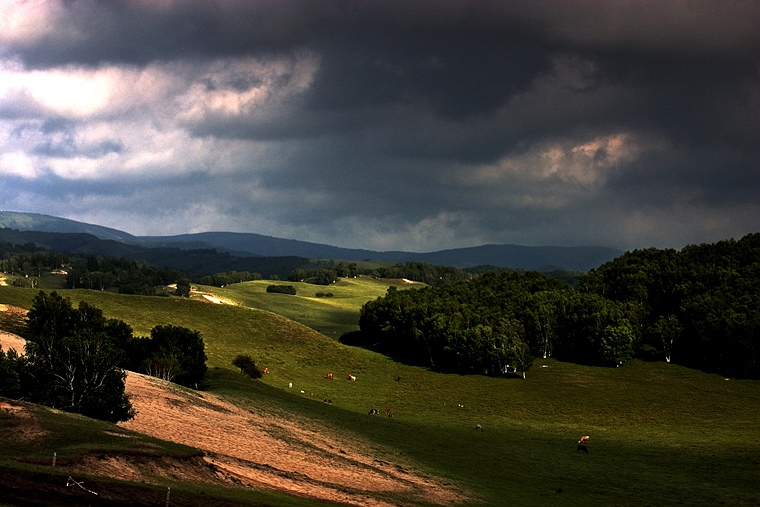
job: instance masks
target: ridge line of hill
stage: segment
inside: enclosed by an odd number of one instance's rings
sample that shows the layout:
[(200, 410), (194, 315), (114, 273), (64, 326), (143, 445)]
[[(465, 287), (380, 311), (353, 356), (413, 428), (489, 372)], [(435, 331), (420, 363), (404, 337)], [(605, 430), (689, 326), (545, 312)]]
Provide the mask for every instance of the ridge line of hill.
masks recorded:
[[(276, 257), (289, 256), (313, 259), (372, 260), (390, 261), (396, 263), (419, 262), (463, 268), (469, 268), (482, 265), (543, 271), (563, 270), (570, 271), (587, 271), (615, 258), (624, 252), (613, 248), (594, 246), (533, 246), (488, 244), (479, 246), (420, 253), (399, 251), (380, 251), (346, 248), (297, 240), (279, 238), (253, 233), (225, 232), (207, 232), (166, 236), (137, 236), (115, 229), (42, 214), (0, 211), (0, 229), (46, 233), (89, 234), (98, 239), (120, 243), (124, 245), (154, 249), (163, 248), (186, 250), (214, 249), (220, 252), (240, 257)], [(111, 244), (110, 250), (119, 250)]]

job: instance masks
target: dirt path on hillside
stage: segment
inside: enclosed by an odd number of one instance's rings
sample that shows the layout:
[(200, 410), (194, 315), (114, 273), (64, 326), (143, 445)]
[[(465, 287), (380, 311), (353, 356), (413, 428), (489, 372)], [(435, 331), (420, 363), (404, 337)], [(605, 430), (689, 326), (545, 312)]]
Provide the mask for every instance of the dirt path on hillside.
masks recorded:
[(196, 447), (206, 451), (205, 459), (230, 480), (250, 487), (277, 490), (293, 494), (356, 505), (382, 507), (399, 505), (398, 501), (382, 501), (382, 496), (387, 493), (445, 505), (463, 501), (464, 497), (453, 488), (399, 464), (392, 464), (373, 457), (370, 444), (348, 435), (341, 436), (317, 421), (297, 422), (282, 420), (266, 414), (244, 409), (208, 394), (185, 390), (155, 378), (129, 373), (127, 379), (127, 390), (138, 413), (134, 420), (120, 424), (126, 428), (160, 438)]

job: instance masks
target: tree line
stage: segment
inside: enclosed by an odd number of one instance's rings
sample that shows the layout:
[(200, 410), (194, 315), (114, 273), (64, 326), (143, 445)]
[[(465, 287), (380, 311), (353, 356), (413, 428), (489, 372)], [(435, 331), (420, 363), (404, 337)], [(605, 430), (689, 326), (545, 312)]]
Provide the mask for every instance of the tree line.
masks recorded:
[(618, 366), (634, 357), (666, 361), (724, 375), (745, 378), (760, 378), (760, 234), (750, 234), (741, 239), (689, 246), (679, 251), (671, 249), (633, 250), (581, 276), (573, 286), (534, 271), (491, 274), (445, 286), (400, 291), (390, 288), (385, 296), (364, 304), (360, 316), (360, 335), (346, 337), (347, 341), (366, 344), (418, 364), (454, 371), (498, 374), (529, 369), (533, 357), (549, 357), (591, 365)]
[(122, 321), (114, 319), (106, 319), (100, 309), (85, 302), (73, 307), (70, 300), (54, 292), (50, 294), (40, 291), (27, 315), (27, 323), (23, 335), (27, 340), (23, 356), (12, 350), (0, 351), (0, 396), (30, 401), (59, 409), (113, 422), (130, 420), (135, 414), (125, 390), (126, 370), (141, 372), (194, 388), (204, 379), (206, 372), (205, 345), (199, 332), (178, 326), (158, 325), (153, 328), (149, 337), (135, 337), (130, 326)]
[[(264, 279), (261, 271), (233, 270), (208, 273), (219, 263), (207, 261), (211, 258), (234, 258), (229, 255), (206, 250), (147, 249), (144, 255), (154, 260), (132, 260), (122, 257), (99, 254), (71, 254), (49, 250), (30, 243), (18, 245), (0, 242), (0, 271), (25, 277), (16, 281), (16, 285), (37, 288), (41, 273), (66, 269), (66, 288), (78, 288), (115, 291), (123, 294), (166, 295), (163, 291), (156, 290), (156, 286), (164, 286), (185, 279), (199, 284), (221, 287), (231, 284)], [(267, 279), (280, 280), (279, 273), (288, 268), (287, 280), (328, 286), (341, 278), (349, 278), (362, 275), (377, 278), (407, 279), (433, 286), (439, 286), (471, 279), (487, 272), (515, 271), (486, 265), (465, 270), (447, 266), (439, 266), (424, 262), (410, 262), (383, 267), (363, 268), (357, 263), (331, 260), (310, 260), (297, 257), (249, 258), (267, 272)], [(556, 272), (552, 277), (575, 276), (568, 273)]]
[(329, 285), (336, 282), (338, 278), (350, 278), (362, 275), (380, 278), (400, 279), (404, 278), (434, 286), (439, 286), (473, 278), (475, 275), (459, 268), (433, 265), (425, 262), (408, 262), (404, 264), (398, 263), (388, 267), (363, 268), (354, 262), (347, 263), (331, 261), (317, 262), (315, 267), (310, 269), (297, 268), (290, 273), (287, 278), (289, 281), (310, 283), (320, 285)]

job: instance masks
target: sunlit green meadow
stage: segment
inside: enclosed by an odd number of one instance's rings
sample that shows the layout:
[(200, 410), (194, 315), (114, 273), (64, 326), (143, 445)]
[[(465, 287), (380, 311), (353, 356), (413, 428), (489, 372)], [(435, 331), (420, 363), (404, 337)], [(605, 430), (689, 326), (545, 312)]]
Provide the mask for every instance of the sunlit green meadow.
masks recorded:
[[(358, 330), (358, 311), (365, 302), (384, 296), (389, 286), (401, 289), (425, 287), (420, 282), (410, 283), (400, 280), (377, 279), (365, 276), (354, 278), (341, 278), (335, 283), (328, 286), (316, 285), (300, 282), (262, 280), (235, 284), (222, 288), (207, 286), (195, 286), (201, 291), (215, 294), (226, 300), (248, 307), (271, 311), (314, 329), (329, 337), (337, 339), (346, 332)], [(295, 296), (283, 294), (267, 293), (266, 288), (270, 285), (293, 285), (297, 292)], [(317, 297), (316, 293), (331, 293), (331, 297)]]

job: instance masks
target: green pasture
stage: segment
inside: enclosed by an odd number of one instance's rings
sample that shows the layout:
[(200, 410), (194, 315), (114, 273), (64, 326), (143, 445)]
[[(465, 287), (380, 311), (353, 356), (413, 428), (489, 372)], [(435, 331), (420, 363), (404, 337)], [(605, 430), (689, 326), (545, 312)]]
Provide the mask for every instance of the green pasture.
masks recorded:
[[(390, 285), (400, 289), (425, 287), (420, 283), (409, 284), (399, 280), (377, 279), (365, 276), (356, 278), (341, 278), (335, 283), (328, 286), (317, 285), (300, 282), (261, 280), (235, 284), (222, 288), (207, 286), (198, 286), (200, 290), (211, 293), (244, 306), (273, 312), (305, 325), (331, 338), (337, 339), (346, 332), (358, 330), (358, 313), (363, 304), (384, 295)], [(296, 295), (267, 293), (266, 288), (270, 285), (293, 285), (296, 289)], [(318, 292), (333, 293), (333, 297), (315, 297)]]
[[(619, 368), (598, 368), (538, 359), (526, 377), (497, 378), (440, 373), (395, 362), (384, 356), (362, 349), (347, 347), (307, 326), (273, 312), (301, 312), (315, 322), (328, 320), (319, 313), (331, 303), (341, 305), (337, 284), (323, 289), (335, 293), (334, 300), (310, 297), (297, 283), (298, 296), (265, 293), (267, 282), (253, 282), (210, 291), (241, 306), (219, 305), (196, 300), (118, 295), (91, 291), (61, 291), (75, 303), (83, 299), (103, 309), (106, 315), (131, 323), (137, 335), (146, 335), (155, 324), (176, 324), (201, 331), (209, 358), (208, 391), (229, 397), (244, 406), (298, 418), (371, 440), (376, 446), (377, 459), (413, 466), (440, 476), (472, 494), (471, 505), (760, 505), (760, 382), (728, 379), (664, 363), (631, 362)], [(238, 374), (230, 363), (238, 353), (247, 353), (271, 372), (260, 381), (252, 381)], [(37, 291), (0, 287), (0, 302), (28, 307)], [(358, 296), (347, 284), (343, 312), (356, 311)], [(591, 435), (588, 455), (576, 452), (576, 440), (582, 435)], [(394, 418), (368, 415), (369, 408), (391, 408)], [(357, 377), (355, 382), (347, 380), (349, 372)]]
[[(65, 288), (66, 280), (66, 275), (57, 274), (53, 274), (49, 272), (41, 272), (40, 276), (36, 277), (39, 289), (46, 290), (57, 290)], [(4, 278), (7, 285), (12, 285), (15, 280), (25, 278), (24, 276), (18, 275), (2, 274), (0, 277)]]

